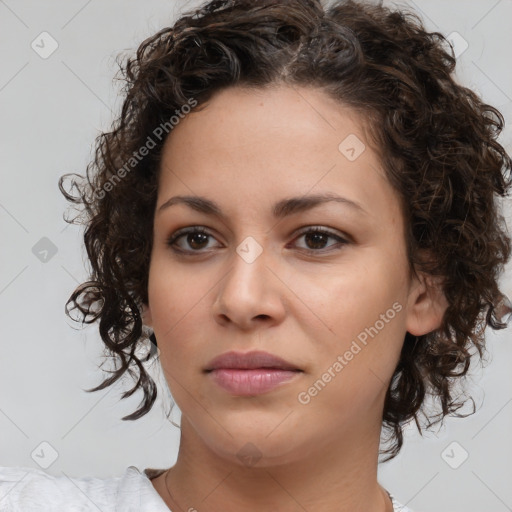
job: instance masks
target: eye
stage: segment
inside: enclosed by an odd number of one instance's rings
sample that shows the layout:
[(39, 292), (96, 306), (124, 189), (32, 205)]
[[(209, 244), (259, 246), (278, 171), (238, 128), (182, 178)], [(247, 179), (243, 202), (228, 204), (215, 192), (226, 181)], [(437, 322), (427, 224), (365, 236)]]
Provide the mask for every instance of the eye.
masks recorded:
[[(177, 252), (187, 253), (194, 252), (198, 253), (199, 249), (203, 249), (208, 246), (206, 245), (208, 238), (213, 236), (205, 229), (199, 226), (194, 226), (192, 227), (184, 228), (177, 231), (168, 238), (167, 243), (171, 248)], [(176, 243), (182, 241), (182, 238), (192, 251)]]
[[(175, 252), (182, 253), (187, 253), (193, 255), (203, 253), (202, 249), (209, 249), (208, 244), (208, 239), (214, 236), (201, 226), (193, 226), (181, 229), (169, 236), (167, 243)], [(348, 240), (322, 227), (314, 226), (303, 231), (293, 240), (295, 241), (303, 237), (306, 243), (307, 247), (300, 248), (302, 252), (310, 254), (318, 254), (324, 252), (330, 252), (333, 247), (348, 244)], [(337, 242), (328, 246), (326, 251), (326, 244), (329, 239), (333, 239)], [(185, 248), (183, 244), (189, 245)]]
[(349, 241), (336, 234), (321, 227), (315, 226), (314, 227), (310, 227), (306, 230), (302, 231), (295, 240), (304, 237), (305, 242), (309, 247), (302, 248), (303, 251), (310, 254), (316, 254), (323, 252), (331, 251), (332, 249), (325, 250), (327, 241), (330, 237), (338, 242), (326, 247), (333, 247), (348, 244)]

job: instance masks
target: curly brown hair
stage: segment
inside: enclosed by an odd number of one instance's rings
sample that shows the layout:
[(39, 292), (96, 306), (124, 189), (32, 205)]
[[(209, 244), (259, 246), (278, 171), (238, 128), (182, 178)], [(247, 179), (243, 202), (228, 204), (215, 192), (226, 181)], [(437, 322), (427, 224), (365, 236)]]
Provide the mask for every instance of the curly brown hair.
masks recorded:
[[(137, 383), (121, 397), (129, 397), (141, 386), (145, 395), (140, 407), (122, 420), (135, 420), (151, 410), (158, 389), (134, 351), (140, 342), (147, 339), (141, 315), (148, 298), (148, 278), (160, 158), (165, 137), (171, 130), (169, 120), (193, 100), (199, 109), (220, 89), (235, 85), (258, 88), (276, 84), (313, 86), (360, 113), (367, 122), (389, 180), (398, 193), (406, 225), (406, 240), (410, 269), (441, 277), (448, 305), (440, 328), (423, 336), (406, 334), (400, 358), (386, 394), (383, 423), (392, 445), (380, 452), (395, 458), (403, 445), (402, 425), (413, 417), (421, 434), (418, 416), (428, 394), (440, 401), (442, 411), (429, 422), (427, 428), (454, 413), (464, 405), (453, 397), (454, 386), (469, 370), (472, 346), (482, 359), (485, 347), (484, 328), (503, 329), (502, 312), (509, 306), (497, 282), (512, 249), (496, 199), (509, 193), (512, 161), (497, 139), (505, 124), (501, 113), (454, 80), (455, 57), (449, 43), (439, 32), (428, 33), (416, 13), (343, 0), (324, 7), (319, 0), (215, 0), (182, 15), (173, 26), (164, 28), (149, 38), (121, 66), (124, 100), (121, 112), (109, 131), (96, 138), (95, 155), (84, 176), (69, 173), (59, 179), (59, 188), (68, 200), (85, 208), (85, 246), (92, 267), (89, 280), (76, 288), (66, 304), (79, 311), (82, 324), (98, 321), (106, 353), (117, 361), (114, 374), (89, 392), (101, 390), (117, 381), (127, 370), (133, 378), (133, 365), (139, 369)], [(63, 180), (71, 176), (78, 195), (64, 189)], [(420, 258), (426, 248), (434, 258)]]

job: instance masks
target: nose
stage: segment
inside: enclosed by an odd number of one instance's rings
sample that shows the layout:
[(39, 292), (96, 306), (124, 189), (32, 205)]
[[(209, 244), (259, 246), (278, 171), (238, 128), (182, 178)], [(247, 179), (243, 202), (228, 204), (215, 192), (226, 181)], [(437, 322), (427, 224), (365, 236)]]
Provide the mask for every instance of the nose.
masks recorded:
[(251, 330), (265, 323), (269, 326), (278, 324), (283, 321), (286, 309), (283, 302), (285, 285), (276, 272), (270, 248), (264, 248), (253, 240), (247, 244), (241, 243), (233, 253), (228, 263), (229, 267), (223, 279), (221, 279), (213, 306), (213, 314), (216, 321), (223, 326), (232, 324), (243, 330)]

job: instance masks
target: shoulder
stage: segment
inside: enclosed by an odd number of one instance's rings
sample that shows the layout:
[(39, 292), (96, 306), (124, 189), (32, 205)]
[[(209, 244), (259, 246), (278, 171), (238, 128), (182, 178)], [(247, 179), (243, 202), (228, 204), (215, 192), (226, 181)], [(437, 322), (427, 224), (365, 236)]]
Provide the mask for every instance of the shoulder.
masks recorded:
[[(98, 511), (98, 507), (105, 512), (112, 510), (111, 506), (115, 503), (115, 499), (121, 477), (102, 478), (92, 477), (72, 478), (63, 473), (59, 475), (51, 475), (40, 469), (25, 467), (0, 467), (0, 510), (5, 511), (31, 511), (56, 510), (59, 505), (68, 510)], [(79, 508), (70, 508), (70, 504), (74, 506)]]
[[(93, 511), (112, 512), (125, 501), (136, 506), (133, 510), (143, 510), (140, 505), (145, 502), (143, 493), (152, 490), (146, 486), (151, 486), (150, 480), (134, 466), (130, 466), (125, 471), (124, 475), (105, 478), (91, 477), (70, 477), (63, 473), (59, 475), (51, 475), (40, 469), (24, 467), (0, 467), (0, 511), (7, 512), (21, 511), (25, 512), (35, 512), (51, 510), (86, 511)], [(131, 510), (130, 506), (123, 510)]]

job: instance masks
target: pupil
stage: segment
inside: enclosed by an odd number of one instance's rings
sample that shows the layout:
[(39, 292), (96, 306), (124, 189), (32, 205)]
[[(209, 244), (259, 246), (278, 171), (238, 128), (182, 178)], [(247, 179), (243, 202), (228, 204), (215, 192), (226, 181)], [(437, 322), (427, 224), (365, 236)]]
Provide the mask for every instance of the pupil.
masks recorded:
[[(310, 240), (313, 239), (313, 248), (323, 248), (325, 244), (325, 241), (326, 235), (321, 233), (310, 233), (306, 235), (306, 240)], [(315, 244), (319, 243), (320, 247), (315, 245)], [(308, 245), (312, 245), (310, 244), (308, 243)]]
[(202, 243), (203, 241), (203, 243), (207, 241), (207, 235), (206, 235), (202, 233), (192, 233), (194, 234), (189, 234), (188, 238), (189, 240), (190, 246), (196, 248), (200, 248), (202, 247), (197, 247), (197, 245), (201, 246), (201, 242), (200, 240), (198, 244), (193, 243), (195, 242), (190, 243), (191, 241), (195, 239), (197, 240), (198, 237), (203, 237)]

